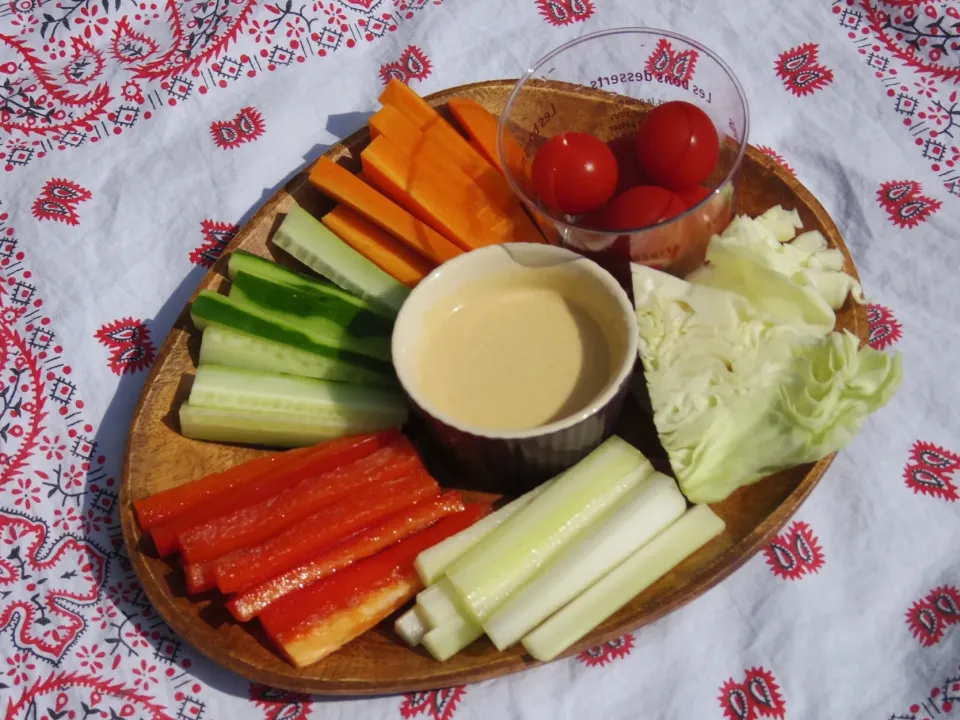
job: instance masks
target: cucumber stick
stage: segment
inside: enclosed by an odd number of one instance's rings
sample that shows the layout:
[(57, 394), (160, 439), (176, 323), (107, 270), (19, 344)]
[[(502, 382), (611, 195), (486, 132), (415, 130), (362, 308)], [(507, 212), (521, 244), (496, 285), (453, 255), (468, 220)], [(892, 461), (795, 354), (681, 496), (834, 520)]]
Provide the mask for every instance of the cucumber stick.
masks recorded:
[(326, 277), (345, 290), (363, 299), (387, 314), (395, 317), (409, 293), (409, 289), (341, 240), (308, 212), (299, 206), (295, 205), (288, 213), (272, 238), (273, 243), (313, 270)]
[(415, 606), (401, 615), (394, 623), (394, 630), (409, 646), (414, 647), (420, 644), (424, 635), (430, 629), (423, 619), (421, 614), (418, 608)]
[(304, 328), (297, 318), (279, 318), (254, 303), (234, 298), (230, 298), (211, 291), (201, 291), (191, 305), (191, 317), (197, 328), (203, 330), (209, 327), (227, 328), (302, 350), (324, 358), (338, 359), (389, 377), (394, 375), (392, 364), (387, 360), (376, 358), (358, 350), (348, 334), (336, 323), (331, 321), (321, 328), (316, 322), (310, 330)]
[(422, 639), (422, 644), (435, 659), (442, 662), (448, 659), (483, 635), (483, 631), (481, 627), (461, 617), (454, 617), (444, 624), (427, 632)]
[(236, 250), (230, 254), (228, 261), (228, 276), (231, 281), (235, 280), (237, 275), (241, 272), (307, 292), (315, 291), (322, 293), (338, 293), (344, 300), (365, 308), (365, 303), (358, 298), (342, 291), (327, 280), (312, 278), (288, 268), (273, 261), (242, 250)]
[(304, 447), (347, 435), (372, 431), (384, 427), (378, 424), (374, 427), (356, 422), (333, 422), (300, 417), (293, 418), (282, 413), (250, 412), (193, 406), (188, 402), (181, 405), (179, 413), (181, 432), (185, 437), (216, 442), (248, 444), (283, 448)]
[(338, 358), (319, 355), (306, 350), (223, 327), (212, 326), (203, 331), (199, 355), (200, 364), (222, 365), (246, 369), (280, 373), (320, 379), (369, 385), (392, 387), (397, 385), (396, 378)]
[(596, 524), (596, 528), (580, 535), (562, 552), (557, 554), (529, 583), (512, 595), (483, 625), (484, 630), (500, 651), (514, 644), (557, 610), (573, 599), (680, 517), (686, 509), (686, 501), (673, 479), (656, 471), (630, 492)]
[(212, 365), (202, 365), (197, 371), (188, 402), (180, 408), (181, 429), (184, 435), (198, 439), (286, 446), (309, 445), (329, 438), (368, 432), (403, 425), (407, 416), (407, 406), (401, 394), (390, 390)]
[(612, 436), (580, 462), (560, 475), (551, 487), (482, 540), (447, 569), (446, 574), (457, 591), (472, 620), (481, 624), (514, 592), (535, 575), (539, 568), (583, 530), (589, 527), (609, 508), (654, 471), (642, 453), (618, 437)]
[(725, 526), (722, 520), (706, 505), (699, 505), (692, 508), (613, 570), (522, 639), (523, 646), (532, 657), (545, 662), (553, 659), (708, 542), (722, 532)]
[(549, 480), (483, 518), (473, 525), (420, 553), (415, 562), (415, 567), (425, 586), (429, 587), (439, 581), (447, 567), (497, 527), (501, 525), (527, 505), (551, 485), (555, 480)]
[(270, 316), (310, 332), (325, 333), (335, 328), (342, 342), (349, 349), (384, 360), (390, 361), (390, 342), (393, 325), (393, 320), (365, 309), (343, 299), (339, 290), (327, 294), (296, 289), (275, 281), (240, 272), (232, 282), (229, 297), (241, 301), (255, 304)]

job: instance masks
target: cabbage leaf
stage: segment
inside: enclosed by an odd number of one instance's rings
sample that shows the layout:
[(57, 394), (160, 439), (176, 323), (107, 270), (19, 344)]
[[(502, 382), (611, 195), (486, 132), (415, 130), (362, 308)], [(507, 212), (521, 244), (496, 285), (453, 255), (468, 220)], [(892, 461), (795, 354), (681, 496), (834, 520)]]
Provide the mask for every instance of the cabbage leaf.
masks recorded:
[(902, 380), (900, 354), (891, 356), (860, 345), (857, 337), (847, 332), (824, 331), (824, 320), (807, 322), (802, 311), (788, 312), (786, 278), (770, 279), (736, 293), (714, 285), (689, 282), (637, 264), (632, 268), (641, 357), (657, 430), (683, 492), (692, 503), (720, 502), (738, 488), (784, 469), (817, 460), (845, 446), (861, 427), (867, 416), (888, 402)]

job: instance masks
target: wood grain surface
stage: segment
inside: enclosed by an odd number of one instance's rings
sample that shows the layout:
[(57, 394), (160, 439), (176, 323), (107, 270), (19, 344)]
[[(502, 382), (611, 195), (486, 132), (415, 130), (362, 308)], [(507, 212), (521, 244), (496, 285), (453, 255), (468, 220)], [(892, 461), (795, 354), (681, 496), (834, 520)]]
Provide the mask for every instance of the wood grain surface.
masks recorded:
[[(179, 435), (178, 408), (189, 392), (200, 340), (185, 308), (163, 345), (144, 388), (129, 432), (120, 496), (123, 533), (131, 560), (150, 600), (171, 627), (207, 657), (245, 677), (276, 687), (321, 694), (377, 694), (435, 689), (497, 677), (537, 665), (519, 646), (500, 653), (484, 637), (444, 664), (435, 661), (421, 648), (408, 648), (392, 631), (392, 618), (313, 666), (293, 669), (274, 652), (256, 623), (235, 623), (215, 593), (188, 599), (182, 574), (175, 562), (160, 560), (138, 529), (131, 503), (153, 493), (264, 454), (268, 450), (190, 440)], [(780, 530), (819, 481), (833, 458), (778, 474), (739, 491), (712, 508), (726, 521), (726, 531), (602, 624), (567, 652), (572, 654), (620, 636), (658, 618), (704, 593), (740, 566)], [(777, 204), (797, 209), (807, 230), (817, 229), (844, 254), (848, 271), (855, 272), (848, 250), (831, 218), (807, 189), (769, 157), (750, 146), (746, 154), (738, 188), (738, 212), (756, 215)], [(247, 250), (293, 266), (295, 262), (267, 242), (294, 200), (317, 215), (333, 206), (307, 183), (305, 170), (271, 198), (238, 234), (198, 289), (218, 289), (225, 283), (226, 257), (234, 249)], [(427, 98), (438, 108), (453, 96), (472, 98), (499, 114), (515, 81), (501, 80), (456, 87)], [(665, 461), (649, 418), (629, 401), (617, 432), (647, 453), (663, 469)], [(436, 453), (415, 423), (409, 431), (442, 485), (462, 488), (457, 473)], [(351, 170), (359, 170), (359, 151), (369, 140), (365, 127), (326, 153)], [(848, 303), (838, 314), (838, 325), (866, 340), (868, 329), (865, 307)], [(595, 93), (588, 102), (609, 102)]]

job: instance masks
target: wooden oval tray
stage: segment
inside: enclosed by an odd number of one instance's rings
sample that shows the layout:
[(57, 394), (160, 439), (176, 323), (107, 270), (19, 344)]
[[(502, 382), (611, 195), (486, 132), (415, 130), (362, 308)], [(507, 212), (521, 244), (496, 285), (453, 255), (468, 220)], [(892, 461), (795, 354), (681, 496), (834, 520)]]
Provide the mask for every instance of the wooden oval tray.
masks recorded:
[[(434, 689), (497, 677), (537, 665), (519, 646), (500, 653), (484, 638), (445, 663), (436, 662), (422, 648), (410, 649), (392, 632), (392, 618), (315, 665), (297, 670), (274, 653), (257, 623), (237, 624), (214, 595), (188, 600), (182, 574), (175, 562), (158, 560), (149, 541), (143, 541), (130, 504), (135, 500), (266, 453), (265, 449), (193, 441), (178, 434), (178, 407), (188, 394), (200, 341), (185, 307), (160, 351), (138, 403), (129, 436), (120, 495), (123, 533), (131, 560), (150, 600), (171, 627), (210, 659), (248, 678), (277, 687), (320, 694), (376, 694)], [(829, 467), (832, 458), (784, 472), (743, 489), (713, 508), (726, 521), (726, 531), (568, 650), (568, 655), (613, 639), (666, 614), (711, 588), (755, 554), (789, 519)], [(806, 230), (819, 229), (844, 255), (850, 272), (854, 264), (833, 221), (809, 191), (769, 157), (750, 146), (741, 172), (738, 212), (756, 215), (777, 204), (798, 210)], [(201, 283), (200, 289), (219, 289), (225, 282), (226, 254), (240, 248), (294, 264), (267, 241), (294, 200), (318, 216), (333, 205), (310, 187), (304, 170), (273, 197), (240, 232)], [(427, 98), (438, 107), (451, 97), (473, 98), (498, 115), (515, 81), (500, 80), (452, 88)], [(651, 421), (635, 407), (627, 407), (617, 432), (664, 466)], [(327, 155), (353, 170), (359, 170), (359, 152), (370, 139), (365, 127), (328, 151)], [(868, 330), (865, 307), (848, 303), (838, 314), (838, 327), (849, 329), (865, 341)], [(411, 432), (440, 483), (455, 487), (457, 475), (449, 472), (414, 427)], [(609, 96), (587, 92), (587, 100), (610, 103)]]

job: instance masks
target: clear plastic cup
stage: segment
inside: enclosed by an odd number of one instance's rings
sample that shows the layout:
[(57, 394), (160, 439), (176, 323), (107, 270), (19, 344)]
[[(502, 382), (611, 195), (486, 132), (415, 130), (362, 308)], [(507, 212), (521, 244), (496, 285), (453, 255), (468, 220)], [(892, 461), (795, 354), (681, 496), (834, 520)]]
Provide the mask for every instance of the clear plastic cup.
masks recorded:
[[(709, 238), (732, 220), (739, 183), (739, 172), (747, 143), (749, 116), (744, 90), (730, 68), (710, 50), (687, 37), (661, 30), (642, 28), (622, 28), (585, 35), (550, 52), (520, 79), (508, 100), (499, 122), (498, 150), (508, 181), (553, 241), (599, 261), (624, 283), (629, 283), (629, 262), (637, 262), (684, 275), (702, 263)], [(633, 139), (643, 117), (655, 106), (673, 100), (687, 100), (704, 110), (717, 128), (721, 146), (718, 166), (704, 184), (712, 190), (709, 196), (683, 214), (656, 225), (611, 233), (577, 227), (578, 218), (560, 215), (542, 205), (528, 180), (534, 155), (547, 138), (565, 132), (582, 130), (610, 143), (616, 155), (633, 152)], [(630, 187), (633, 179), (621, 177), (618, 193)]]

